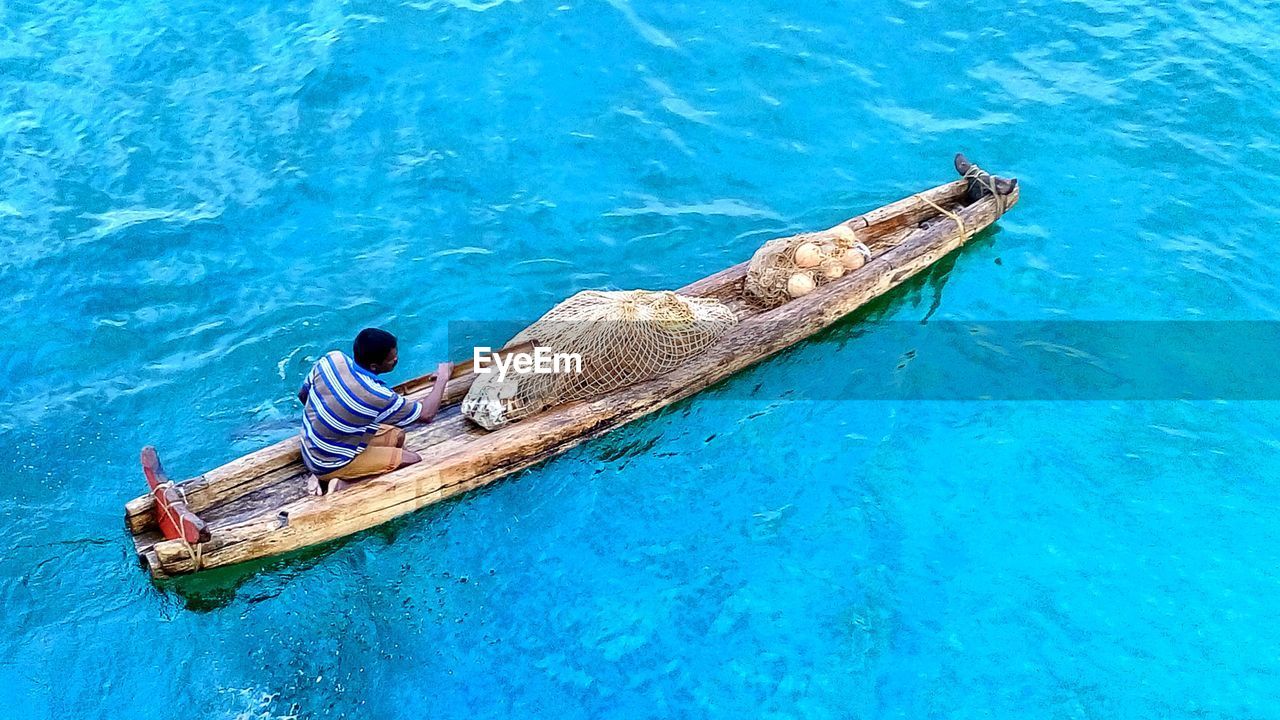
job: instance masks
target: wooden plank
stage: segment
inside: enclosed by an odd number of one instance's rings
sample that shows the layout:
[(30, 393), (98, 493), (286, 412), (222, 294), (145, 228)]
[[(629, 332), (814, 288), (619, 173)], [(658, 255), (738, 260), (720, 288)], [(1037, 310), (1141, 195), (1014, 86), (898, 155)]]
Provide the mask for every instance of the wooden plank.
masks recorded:
[[(203, 549), (203, 567), (214, 567), (285, 552), (350, 534), (483, 485), (554, 456), (582, 442), (688, 396), (811, 335), (896, 286), (962, 245), (965, 240), (952, 220), (939, 217), (908, 236), (901, 244), (875, 256), (860, 270), (772, 310), (746, 317), (733, 332), (698, 358), (668, 374), (596, 400), (567, 404), (483, 436), (443, 440), (424, 453), (424, 462), (351, 487), (332, 496), (303, 498), (284, 505), (290, 520), (282, 526), (274, 516), (250, 518), (220, 529)], [(164, 571), (174, 575), (197, 569), (183, 544), (166, 540), (153, 548)], [(957, 211), (970, 233), (990, 225), (1000, 214), (995, 199), (988, 197)], [(925, 218), (937, 212), (914, 195), (886, 208), (897, 206), (892, 218)], [(952, 197), (965, 185), (953, 183), (929, 192)], [(1005, 201), (1010, 208), (1019, 198), (1016, 190)], [(861, 218), (879, 217), (874, 210)]]

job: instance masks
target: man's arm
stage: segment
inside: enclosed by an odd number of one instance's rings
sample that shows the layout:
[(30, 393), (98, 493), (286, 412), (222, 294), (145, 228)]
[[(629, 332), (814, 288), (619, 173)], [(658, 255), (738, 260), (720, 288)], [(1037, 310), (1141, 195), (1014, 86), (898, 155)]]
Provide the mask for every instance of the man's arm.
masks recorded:
[(307, 374), (298, 392), (297, 397), (301, 404), (306, 405), (315, 376), (317, 368), (313, 367), (311, 371)]
[(442, 402), (444, 390), (452, 371), (452, 363), (441, 363), (437, 369), (437, 378), (444, 378), (434, 383), (427, 397), (420, 401), (411, 399), (403, 395), (398, 395), (387, 389), (388, 406), (378, 417), (376, 422), (405, 427), (416, 422), (428, 422), (435, 416)]
[(444, 362), (439, 364), (436, 370), (436, 379), (427, 397), (421, 402), (422, 410), (418, 419), (419, 422), (427, 422), (434, 418), (438, 411), (443, 398), (444, 391), (451, 377), (453, 366), (452, 362)]
[(302, 387), (298, 388), (298, 401), (304, 406), (306, 406), (308, 397), (311, 397), (311, 387), (316, 381), (316, 369), (318, 365), (311, 367), (311, 372), (307, 373), (307, 377), (302, 378)]

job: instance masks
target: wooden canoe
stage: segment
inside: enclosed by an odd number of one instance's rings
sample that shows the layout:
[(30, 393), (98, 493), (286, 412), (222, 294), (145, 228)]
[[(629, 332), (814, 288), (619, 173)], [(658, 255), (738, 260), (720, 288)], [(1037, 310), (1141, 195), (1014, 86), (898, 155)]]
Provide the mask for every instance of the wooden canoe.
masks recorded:
[[(937, 186), (845, 221), (871, 249), (872, 257), (862, 268), (774, 309), (752, 304), (742, 292), (746, 261), (683, 287), (680, 293), (720, 299), (738, 315), (739, 324), (706, 352), (669, 373), (595, 400), (565, 404), (492, 432), (482, 430), (461, 415), (457, 406), (476, 376), (463, 370), (448, 380), (441, 412), (433, 422), (408, 429), (407, 447), (423, 456), (423, 462), (320, 498), (309, 495), (296, 437), (282, 441), (175, 485), (189, 510), (205, 522), (208, 540), (193, 544), (182, 538), (165, 540), (158, 523), (154, 494), (144, 495), (126, 503), (126, 523), (139, 557), (155, 578), (169, 577), (285, 553), (352, 534), (492, 482), (568, 450), (574, 446), (691, 395), (815, 333), (938, 261), (988, 226), (1019, 199), (1017, 181), (1000, 180), (999, 185), (983, 173), (977, 180), (972, 177)], [(424, 397), (436, 378), (425, 376), (402, 384), (399, 389), (412, 397)]]

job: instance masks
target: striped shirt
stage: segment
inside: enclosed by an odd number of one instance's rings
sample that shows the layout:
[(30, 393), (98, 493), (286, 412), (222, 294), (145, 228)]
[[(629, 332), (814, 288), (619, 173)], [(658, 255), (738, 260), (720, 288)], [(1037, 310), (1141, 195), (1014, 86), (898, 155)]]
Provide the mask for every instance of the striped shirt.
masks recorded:
[(420, 417), (423, 408), (419, 402), (407, 399), (386, 386), (371, 372), (357, 365), (350, 357), (339, 351), (332, 351), (316, 362), (303, 384), (307, 397), (303, 415), (301, 446), (304, 464), (316, 475), (331, 473), (344, 466), (362, 452), (380, 423), (406, 427)]

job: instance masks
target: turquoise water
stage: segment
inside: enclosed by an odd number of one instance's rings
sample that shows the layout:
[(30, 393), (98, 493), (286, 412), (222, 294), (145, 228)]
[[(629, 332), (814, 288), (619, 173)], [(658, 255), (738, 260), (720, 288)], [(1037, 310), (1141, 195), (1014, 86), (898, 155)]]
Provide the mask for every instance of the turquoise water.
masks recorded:
[(1256, 2), (720, 2), (230, 2), (0, 4), (0, 296), (5, 302), (1, 439), (14, 455), (0, 499), (0, 697), (11, 717), (352, 717), (1277, 718), (1280, 587), (1280, 423), (1275, 402), (825, 402), (754, 394), (762, 380), (789, 388), (858, 369), (860, 341), (849, 324), (697, 398), (484, 491), (305, 555), (157, 589), (133, 566), (120, 507), (143, 487), (136, 451), (154, 442), (174, 474), (191, 475), (289, 434), (293, 392), (309, 361), (373, 323), (402, 336), (400, 380), (442, 358), (451, 320), (531, 317), (583, 287), (674, 287), (745, 258), (766, 238), (829, 224), (949, 177), (954, 150), (1025, 183), (1022, 205), (954, 261), (875, 307), (872, 316), (898, 320), (1278, 319), (1275, 188), (1280, 171), (1280, 5)]

